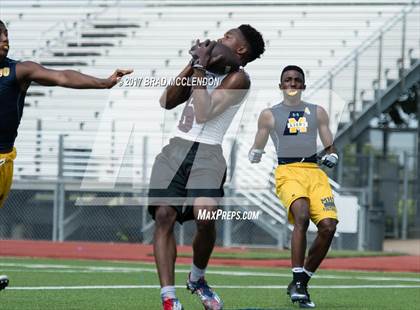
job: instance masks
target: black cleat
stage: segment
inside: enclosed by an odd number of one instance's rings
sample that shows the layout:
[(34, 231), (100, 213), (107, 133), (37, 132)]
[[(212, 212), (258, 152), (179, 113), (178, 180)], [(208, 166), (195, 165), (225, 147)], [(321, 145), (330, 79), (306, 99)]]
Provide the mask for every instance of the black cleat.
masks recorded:
[(9, 282), (9, 280), (7, 276), (5, 275), (0, 275), (0, 291), (4, 289), (8, 286)]
[(314, 303), (311, 301), (309, 300), (305, 302), (300, 301), (299, 303), (299, 307), (302, 308), (314, 308), (316, 307)]
[(299, 307), (302, 308), (314, 308), (316, 307), (314, 303), (314, 302), (311, 301), (309, 291), (308, 293), (307, 285), (305, 285), (305, 291), (308, 298), (308, 300), (304, 302), (303, 301), (299, 301)]
[(306, 288), (304, 284), (300, 282), (296, 282), (292, 281), (288, 286), (287, 291), (287, 293), (290, 297), (292, 302), (306, 303), (306, 302), (310, 301), (309, 298)]

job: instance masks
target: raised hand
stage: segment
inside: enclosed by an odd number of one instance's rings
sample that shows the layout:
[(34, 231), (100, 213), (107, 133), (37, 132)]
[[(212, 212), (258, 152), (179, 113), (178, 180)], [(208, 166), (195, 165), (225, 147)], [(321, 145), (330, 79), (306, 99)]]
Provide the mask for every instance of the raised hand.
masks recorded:
[(195, 45), (191, 48), (189, 52), (195, 61), (195, 64), (202, 66), (205, 70), (210, 63), (210, 62), (212, 51), (215, 46), (217, 42), (213, 41), (207, 40), (201, 43), (198, 39)]
[(118, 69), (107, 79), (109, 83), (108, 88), (111, 88), (117, 84), (121, 79), (124, 76), (132, 73), (134, 71), (131, 69)]

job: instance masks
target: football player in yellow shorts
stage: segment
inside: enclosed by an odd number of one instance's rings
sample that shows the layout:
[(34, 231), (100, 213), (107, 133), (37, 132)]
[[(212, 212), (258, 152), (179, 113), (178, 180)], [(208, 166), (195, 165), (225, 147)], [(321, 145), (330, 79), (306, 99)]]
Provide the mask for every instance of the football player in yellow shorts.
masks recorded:
[[(29, 61), (19, 62), (8, 58), (9, 44), (8, 31), (5, 24), (0, 19), (0, 132), (0, 209), (3, 205), (11, 188), (13, 173), (13, 162), (16, 157), (16, 150), (14, 147), (14, 143), (17, 136), (17, 131), (22, 117), (26, 92), (32, 82), (47, 86), (59, 86), (77, 89), (107, 89), (116, 85), (123, 76), (132, 72), (132, 70), (117, 70), (108, 78), (102, 79), (80, 73), (73, 70), (65, 70), (61, 71), (48, 69), (34, 62)], [(0, 275), (0, 290), (4, 289), (8, 284), (9, 281), (6, 275)]]
[[(331, 244), (338, 223), (337, 213), (331, 188), (326, 175), (319, 167), (317, 161), (317, 140), (318, 134), (325, 148), (325, 154), (322, 158), (321, 163), (331, 168), (337, 164), (338, 156), (333, 145), (333, 137), (329, 127), (329, 119), (325, 110), (320, 106), (302, 101), (301, 94), (305, 87), (305, 79), (304, 72), (300, 67), (291, 65), (284, 68), (280, 78), (280, 88), (283, 93), (284, 101), (270, 108), (263, 110), (259, 117), (258, 128), (254, 143), (249, 153), (249, 160), (253, 163), (258, 163), (261, 159), (265, 145), (270, 135), (276, 148), (278, 160), (278, 166), (275, 171), (276, 193), (287, 210), (290, 223), (294, 224), (291, 243), (293, 280), (288, 287), (287, 292), (293, 302), (299, 301), (300, 308), (314, 308), (315, 304), (311, 301), (307, 288), (308, 281), (319, 266), (326, 255)], [(305, 261), (306, 243), (306, 234), (310, 219), (317, 226), (318, 232)]]
[(13, 151), (6, 153), (0, 153), (0, 207), (2, 207), (5, 200), (10, 190), (12, 182), (13, 172), (13, 162), (16, 157), (16, 151), (13, 147)]

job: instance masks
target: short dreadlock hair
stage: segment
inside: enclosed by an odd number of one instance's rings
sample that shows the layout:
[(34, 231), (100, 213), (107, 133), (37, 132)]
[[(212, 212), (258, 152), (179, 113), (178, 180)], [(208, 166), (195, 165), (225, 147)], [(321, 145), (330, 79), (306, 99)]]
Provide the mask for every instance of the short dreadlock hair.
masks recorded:
[(264, 53), (265, 49), (265, 43), (262, 34), (259, 32), (254, 28), (248, 24), (243, 24), (238, 27), (250, 47), (250, 50), (246, 58), (246, 62), (251, 62), (258, 58)]

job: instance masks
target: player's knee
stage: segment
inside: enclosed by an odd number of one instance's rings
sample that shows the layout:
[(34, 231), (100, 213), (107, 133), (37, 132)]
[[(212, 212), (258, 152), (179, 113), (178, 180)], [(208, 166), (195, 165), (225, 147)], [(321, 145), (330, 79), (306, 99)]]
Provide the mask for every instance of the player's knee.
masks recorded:
[[(207, 231), (211, 231), (215, 229), (215, 220), (209, 219), (200, 219), (197, 215), (196, 217), (196, 222), (197, 230), (200, 231), (206, 232)], [(195, 210), (198, 215), (198, 211), (202, 211), (201, 212), (205, 211), (205, 214), (212, 214), (217, 211), (217, 206), (204, 206), (200, 207), (200, 210)]]
[(323, 235), (325, 237), (329, 237), (327, 238), (333, 237), (336, 231), (336, 221), (329, 220), (321, 222), (321, 225), (318, 225), (318, 230), (319, 234)]
[(290, 212), (292, 213), (294, 220), (295, 224), (295, 228), (302, 229), (307, 229), (309, 225), (310, 216), (309, 209), (309, 204), (306, 198), (300, 198), (293, 202), (291, 206), (291, 208)]
[(309, 211), (307, 211), (304, 209), (303, 209), (299, 211), (301, 212), (296, 212), (293, 214), (295, 223), (295, 227), (299, 229), (303, 229), (305, 230), (307, 229), (309, 225), (310, 217)]
[(295, 223), (294, 227), (297, 229), (305, 230), (306, 231), (308, 229), (309, 225), (310, 218), (309, 214), (300, 214), (294, 217)]
[(214, 230), (215, 228), (215, 221), (213, 220), (196, 220), (197, 231), (204, 232), (209, 232)]
[(176, 219), (177, 214), (176, 211), (168, 206), (158, 206), (160, 207), (156, 207), (155, 216), (155, 224), (157, 229), (172, 230), (174, 226)]

